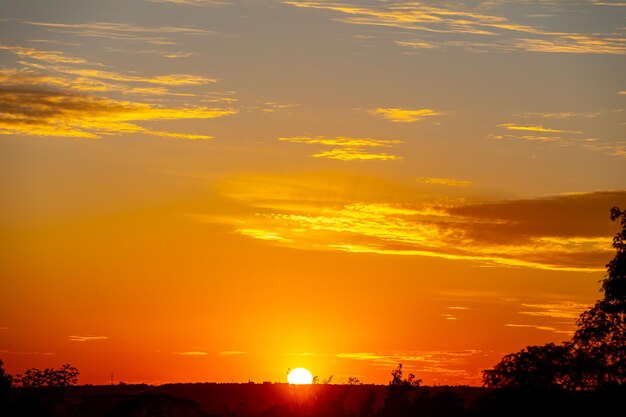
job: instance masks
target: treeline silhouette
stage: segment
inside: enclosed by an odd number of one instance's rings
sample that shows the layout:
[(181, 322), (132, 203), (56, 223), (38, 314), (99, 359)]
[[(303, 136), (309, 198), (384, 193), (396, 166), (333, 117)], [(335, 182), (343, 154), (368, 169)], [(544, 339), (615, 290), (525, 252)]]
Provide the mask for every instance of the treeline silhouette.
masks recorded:
[(304, 417), (456, 417), (598, 416), (623, 412), (626, 395), (626, 212), (614, 207), (611, 211), (611, 220), (619, 222), (621, 229), (612, 240), (617, 255), (606, 265), (607, 271), (601, 287), (603, 297), (579, 317), (577, 330), (571, 340), (559, 345), (530, 346), (516, 353), (507, 355), (492, 369), (483, 371), (484, 388), (462, 387), (424, 387), (414, 373), (404, 377), (402, 364), (392, 371), (389, 385), (364, 385), (356, 378), (351, 378), (348, 385), (317, 384), (302, 386), (291, 386), (287, 384), (168, 384), (154, 387), (146, 385), (76, 386), (79, 370), (69, 365), (41, 370), (32, 368), (14, 377), (6, 373), (0, 359), (0, 415), (8, 417)]

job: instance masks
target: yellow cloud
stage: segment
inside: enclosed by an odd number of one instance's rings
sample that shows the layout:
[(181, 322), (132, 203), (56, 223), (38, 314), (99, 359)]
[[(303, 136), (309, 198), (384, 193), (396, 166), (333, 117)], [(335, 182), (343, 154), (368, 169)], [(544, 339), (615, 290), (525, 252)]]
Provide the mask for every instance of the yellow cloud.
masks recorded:
[(520, 114), (524, 117), (536, 117), (552, 119), (561, 119), (582, 117), (589, 118), (593, 118), (598, 116), (602, 114), (602, 112), (584, 112), (580, 113), (576, 112), (540, 112), (536, 113), (529, 112)]
[(109, 338), (106, 336), (100, 336), (80, 335), (71, 335), (73, 336), (68, 336), (69, 340), (69, 341), (76, 342), (97, 341), (102, 340), (106, 340)]
[(548, 136), (526, 135), (512, 135), (508, 134), (506, 135), (490, 135), (489, 137), (493, 139), (500, 140), (509, 139), (507, 140), (512, 140), (516, 139), (521, 140), (541, 142), (550, 142), (567, 143), (562, 137), (556, 136)]
[(561, 302), (557, 303), (547, 303), (539, 304), (527, 303), (521, 305), (523, 307), (531, 310), (528, 311), (522, 311), (518, 314), (533, 316), (566, 319), (577, 319), (583, 311), (589, 308), (588, 304), (584, 304), (573, 302)]
[(603, 54), (626, 55), (626, 40), (622, 37), (603, 37), (575, 34), (563, 35), (548, 39), (517, 39), (515, 43), (516, 47), (523, 50), (535, 52), (566, 53), (587, 54)]
[(46, 51), (30, 48), (26, 48), (18, 46), (14, 46), (0, 45), (0, 50), (7, 50), (22, 57), (35, 59), (58, 64), (85, 64), (86, 62), (84, 59), (71, 57), (66, 56), (63, 52), (57, 51)]
[(156, 3), (168, 3), (173, 4), (188, 5), (202, 7), (216, 7), (230, 5), (230, 3), (225, 1), (211, 0), (147, 0), (145, 1)]
[(47, 28), (47, 30), (73, 34), (80, 36), (87, 37), (104, 38), (108, 40), (135, 42), (141, 42), (153, 45), (175, 45), (178, 43), (168, 36), (172, 34), (203, 36), (216, 34), (214, 32), (203, 29), (183, 27), (161, 26), (150, 27), (130, 24), (105, 22), (100, 22), (78, 23), (73, 24), (44, 22), (24, 21), (23, 23)]
[[(315, 199), (315, 187), (310, 189), (306, 182), (266, 184), (250, 177), (246, 182), (250, 190), (240, 189), (235, 182), (229, 196), (253, 207), (254, 215), (204, 220), (230, 223), (240, 234), (278, 245), (307, 250), (321, 250), (401, 256), (421, 256), (470, 261), (485, 265), (593, 272), (603, 270), (603, 265), (610, 256), (611, 230), (602, 219), (607, 207), (624, 198), (624, 192), (594, 193), (535, 200), (472, 204), (462, 199), (444, 201), (437, 203), (430, 201), (394, 204), (380, 202), (398, 197), (398, 190), (387, 197), (378, 197), (369, 202), (355, 195), (348, 203), (329, 191)], [(542, 311), (537, 308), (527, 307), (527, 311)], [(405, 191), (410, 195), (417, 192)]]
[(316, 153), (312, 157), (334, 159), (343, 161), (390, 160), (402, 160), (402, 156), (384, 153), (370, 153), (363, 148), (374, 147), (391, 147), (396, 144), (400, 144), (404, 142), (397, 140), (386, 140), (367, 138), (360, 138), (342, 137), (328, 138), (321, 136), (316, 137), (300, 137), (278, 138), (281, 141), (311, 145), (342, 146), (342, 148), (338, 148)]
[(369, 111), (373, 115), (382, 117), (393, 122), (413, 122), (421, 120), (427, 117), (437, 116), (442, 114), (442, 113), (429, 109), (414, 109), (392, 108), (377, 108)]
[(125, 82), (148, 83), (174, 86), (197, 85), (202, 85), (217, 82), (214, 79), (202, 76), (186, 74), (171, 74), (160, 76), (154, 76), (152, 77), (129, 75), (116, 72), (91, 69), (86, 69), (62, 67), (55, 66), (51, 69), (57, 72), (91, 78), (101, 79)]
[(539, 330), (565, 334), (571, 334), (575, 332), (572, 330), (559, 329), (551, 326), (546, 326), (526, 324), (516, 324), (508, 323), (504, 325), (506, 326), (504, 327), (518, 328), (530, 328)]
[[(378, 6), (358, 6), (351, 4), (308, 1), (285, 1), (286, 4), (302, 8), (309, 8), (333, 11), (348, 16), (338, 20), (350, 24), (384, 26), (428, 33), (437, 40), (429, 42), (397, 40), (398, 45), (414, 48), (429, 48), (443, 45), (462, 46), (472, 49), (492, 48), (502, 50), (520, 50), (538, 52), (613, 54), (622, 55), (626, 54), (626, 41), (623, 37), (614, 34), (580, 33), (568, 33), (546, 30), (531, 26), (512, 22), (505, 17), (471, 12), (457, 4), (433, 6), (418, 2), (383, 3)], [(464, 35), (484, 36), (485, 41), (475, 40)], [(450, 39), (450, 34), (459, 34), (456, 39)], [(534, 37), (520, 39), (520, 34)]]
[(440, 47), (440, 46), (433, 43), (414, 39), (415, 40), (407, 41), (395, 41), (395, 43), (401, 46), (408, 47), (416, 49), (436, 49)]
[[(0, 69), (0, 83), (4, 86), (43, 86), (75, 91), (81, 93), (99, 93), (117, 91), (126, 94), (164, 96), (188, 96), (188, 94), (181, 94), (172, 92), (164, 87), (136, 87), (120, 84), (114, 84), (99, 80), (83, 77), (69, 78), (53, 75), (47, 75), (27, 69)], [(45, 68), (45, 67), (29, 65), (34, 67)]]
[(333, 355), (339, 359), (369, 362), (372, 366), (380, 366), (388, 369), (402, 363), (404, 367), (421, 376), (431, 374), (438, 380), (452, 377), (456, 382), (460, 379), (476, 382), (480, 382), (480, 370), (470, 371), (466, 369), (479, 358), (485, 357), (486, 353), (479, 350), (468, 349), (466, 350), (454, 350), (444, 351), (440, 350), (400, 352), (343, 352)]
[(208, 353), (203, 351), (187, 351), (183, 352), (175, 352), (176, 355), (187, 356), (204, 356), (208, 355)]
[(520, 125), (509, 123), (499, 124), (498, 127), (502, 127), (508, 130), (519, 131), (541, 132), (546, 133), (582, 133), (578, 131), (561, 130), (543, 127), (544, 126)]
[(209, 119), (234, 114), (236, 110), (203, 107), (181, 108), (159, 107), (147, 104), (101, 98), (70, 93), (63, 93), (42, 89), (13, 87), (0, 90), (0, 134), (9, 135), (21, 135), (90, 138), (97, 138), (107, 135), (116, 135), (132, 133), (140, 133), (166, 137), (190, 139), (210, 139), (210, 136), (155, 131), (139, 126), (133, 122), (142, 121), (192, 119)]
[(391, 147), (392, 145), (404, 143), (399, 140), (385, 140), (366, 138), (337, 137), (333, 138), (328, 138), (321, 136), (316, 137), (287, 137), (279, 138), (279, 141), (284, 141), (296, 143), (311, 144), (318, 144), (332, 146), (344, 146), (353, 148), (368, 147)]
[(333, 149), (329, 151), (320, 152), (312, 155), (312, 157), (334, 159), (343, 161), (368, 160), (403, 160), (401, 156), (383, 153), (377, 154), (357, 149), (347, 148), (341, 148), (339, 149)]
[(246, 236), (252, 237), (257, 239), (266, 240), (286, 241), (290, 241), (290, 239), (285, 239), (279, 235), (279, 233), (275, 231), (269, 231), (257, 229), (244, 228), (240, 229), (237, 229), (236, 232)]
[(417, 182), (428, 184), (448, 186), (459, 187), (467, 187), (473, 185), (473, 182), (468, 180), (462, 180), (450, 178), (428, 177), (417, 178)]

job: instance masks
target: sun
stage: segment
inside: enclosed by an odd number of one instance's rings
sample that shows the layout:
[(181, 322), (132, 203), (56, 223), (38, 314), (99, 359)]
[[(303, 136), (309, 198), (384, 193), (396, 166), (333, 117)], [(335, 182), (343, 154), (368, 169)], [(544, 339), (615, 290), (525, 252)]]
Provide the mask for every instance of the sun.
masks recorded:
[(313, 376), (312, 376), (311, 372), (304, 368), (295, 368), (289, 372), (287, 379), (289, 384), (295, 384), (299, 385), (304, 384), (311, 384), (313, 380)]

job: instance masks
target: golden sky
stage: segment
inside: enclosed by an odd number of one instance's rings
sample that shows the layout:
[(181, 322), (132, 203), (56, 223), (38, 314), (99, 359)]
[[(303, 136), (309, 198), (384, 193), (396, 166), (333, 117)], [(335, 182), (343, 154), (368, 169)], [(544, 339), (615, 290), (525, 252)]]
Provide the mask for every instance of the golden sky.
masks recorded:
[(386, 383), (398, 361), (428, 384), (480, 384), (480, 370), (493, 366), (502, 355), (529, 345), (568, 340), (578, 315), (597, 299), (605, 265), (612, 257), (611, 239), (617, 228), (608, 218), (611, 206), (626, 207), (626, 71), (625, 2), (586, 0), (405, 1), (154, 0), (20, 0), (0, 4), (0, 276), (0, 355), (10, 373), (70, 363), (81, 370), (80, 383), (134, 382), (241, 381), (285, 381), (287, 368), (306, 367), (315, 375), (344, 383), (350, 375), (371, 383)]

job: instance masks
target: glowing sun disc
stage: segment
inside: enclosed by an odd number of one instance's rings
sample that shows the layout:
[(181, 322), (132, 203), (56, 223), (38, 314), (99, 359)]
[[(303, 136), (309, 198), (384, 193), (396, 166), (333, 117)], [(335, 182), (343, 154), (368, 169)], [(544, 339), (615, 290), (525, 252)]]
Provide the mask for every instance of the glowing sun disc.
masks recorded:
[(313, 379), (311, 372), (304, 368), (295, 368), (289, 372), (287, 379), (289, 384), (298, 384), (296, 385), (305, 384), (311, 384)]

